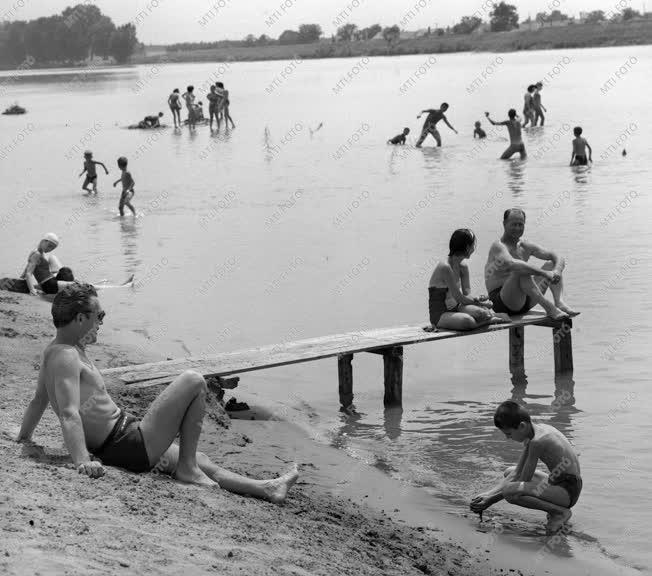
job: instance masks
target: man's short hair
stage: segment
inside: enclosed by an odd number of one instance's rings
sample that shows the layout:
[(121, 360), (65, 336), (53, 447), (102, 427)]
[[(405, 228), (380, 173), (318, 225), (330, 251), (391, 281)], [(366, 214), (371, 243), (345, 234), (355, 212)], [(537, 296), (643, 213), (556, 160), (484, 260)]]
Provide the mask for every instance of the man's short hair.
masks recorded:
[(517, 212), (521, 214), (522, 215), (524, 220), (526, 219), (526, 215), (524, 211), (522, 209), (518, 208), (511, 208), (504, 211), (503, 222), (506, 222), (513, 212)]
[(497, 428), (501, 429), (516, 429), (521, 422), (531, 423), (531, 418), (527, 411), (520, 405), (512, 400), (508, 400), (499, 405), (494, 415), (494, 423)]
[(76, 282), (65, 287), (55, 296), (51, 310), (54, 326), (58, 328), (65, 326), (72, 322), (79, 313), (87, 313), (91, 312), (91, 299), (97, 296), (97, 292), (93, 285), (85, 283), (80, 283)]

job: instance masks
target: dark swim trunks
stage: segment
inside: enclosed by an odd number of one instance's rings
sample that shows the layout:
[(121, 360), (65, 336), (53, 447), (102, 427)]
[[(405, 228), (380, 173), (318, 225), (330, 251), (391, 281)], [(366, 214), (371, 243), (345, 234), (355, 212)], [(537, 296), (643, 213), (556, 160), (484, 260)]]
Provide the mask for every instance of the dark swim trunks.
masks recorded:
[(565, 489), (569, 495), (570, 501), (569, 508), (573, 507), (578, 500), (583, 486), (581, 477), (571, 474), (567, 474), (560, 474), (553, 478), (549, 476), (548, 484), (550, 485), (559, 486)]
[(448, 288), (429, 287), (429, 316), (431, 325), (436, 327), (443, 313), (448, 312), (454, 312), (458, 310), (458, 305), (451, 307), (447, 307), (446, 298), (448, 292)]
[(149, 471), (152, 467), (149, 460), (140, 428), (140, 421), (135, 417), (121, 410), (118, 420), (101, 447), (92, 453), (104, 464), (119, 467), (137, 473)]
[(588, 160), (586, 156), (582, 155), (576, 155), (573, 162), (573, 165), (588, 165)]
[(489, 298), (493, 304), (493, 312), (506, 313), (510, 315), (522, 315), (529, 311), (534, 305), (531, 301), (529, 296), (526, 296), (526, 300), (521, 309), (515, 311), (507, 307), (502, 300), (500, 294), (502, 287), (499, 287), (489, 292)]

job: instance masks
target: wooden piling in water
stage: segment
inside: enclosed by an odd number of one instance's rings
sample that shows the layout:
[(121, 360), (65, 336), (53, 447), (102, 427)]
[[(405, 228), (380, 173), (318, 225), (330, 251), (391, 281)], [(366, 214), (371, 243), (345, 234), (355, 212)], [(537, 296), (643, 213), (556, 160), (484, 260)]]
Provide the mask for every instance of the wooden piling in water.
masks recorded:
[(524, 365), (524, 326), (518, 326), (509, 329), (509, 367), (511, 375), (511, 381), (514, 386), (523, 385), (527, 383)]
[(568, 375), (573, 373), (573, 357), (571, 332), (572, 324), (572, 320), (564, 320), (559, 327), (553, 328), (553, 341), (554, 355), (555, 375)]
[(338, 357), (338, 371), (339, 395), (340, 403), (343, 409), (347, 410), (353, 405), (353, 375), (352, 366), (353, 354), (340, 354)]
[(402, 407), (402, 385), (403, 363), (403, 346), (397, 346), (389, 349), (383, 353), (384, 369), (384, 407)]

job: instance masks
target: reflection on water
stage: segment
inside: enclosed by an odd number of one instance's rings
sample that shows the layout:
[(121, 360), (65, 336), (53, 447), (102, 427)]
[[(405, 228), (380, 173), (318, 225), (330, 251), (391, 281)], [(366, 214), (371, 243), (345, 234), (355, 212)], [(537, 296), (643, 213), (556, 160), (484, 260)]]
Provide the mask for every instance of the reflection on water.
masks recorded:
[(507, 167), (507, 173), (508, 171), (507, 180), (508, 186), (512, 193), (514, 199), (517, 200), (524, 194), (524, 173), (527, 160), (513, 159), (508, 161), (504, 161), (504, 163)]
[(139, 245), (138, 241), (139, 235), (138, 225), (136, 219), (129, 213), (124, 217), (120, 218), (120, 226), (122, 250), (125, 258), (126, 270), (136, 270), (141, 263), (141, 259), (139, 256)]

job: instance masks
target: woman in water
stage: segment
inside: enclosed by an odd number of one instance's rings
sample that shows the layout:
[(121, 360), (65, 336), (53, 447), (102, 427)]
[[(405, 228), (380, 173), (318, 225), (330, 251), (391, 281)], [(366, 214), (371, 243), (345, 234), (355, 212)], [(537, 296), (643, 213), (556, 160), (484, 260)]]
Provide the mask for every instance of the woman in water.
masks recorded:
[(183, 95), (184, 101), (185, 101), (188, 113), (188, 120), (187, 120), (189, 128), (192, 129), (195, 127), (195, 122), (194, 103), (195, 99), (194, 90), (194, 86), (188, 86), (186, 91)]
[(476, 237), (470, 229), (458, 229), (453, 232), (449, 242), (449, 254), (447, 258), (437, 263), (429, 283), (429, 310), (431, 326), (428, 330), (433, 330), (437, 328), (450, 330), (463, 331), (472, 330), (488, 324), (505, 322), (509, 320), (493, 313), (490, 309), (492, 305), (485, 295), (477, 298), (470, 296), (470, 288), (469, 269), (466, 260), (473, 254), (476, 244)]
[(180, 98), (179, 89), (175, 88), (168, 98), (168, 104), (172, 113), (173, 117), (174, 123), (175, 128), (181, 127), (181, 120), (180, 111), (182, 107), (181, 105)]

